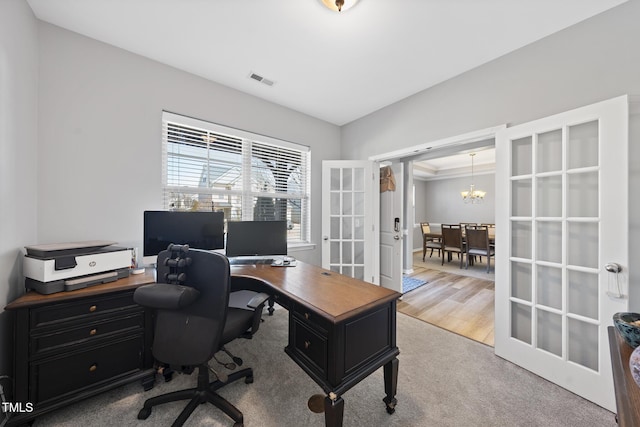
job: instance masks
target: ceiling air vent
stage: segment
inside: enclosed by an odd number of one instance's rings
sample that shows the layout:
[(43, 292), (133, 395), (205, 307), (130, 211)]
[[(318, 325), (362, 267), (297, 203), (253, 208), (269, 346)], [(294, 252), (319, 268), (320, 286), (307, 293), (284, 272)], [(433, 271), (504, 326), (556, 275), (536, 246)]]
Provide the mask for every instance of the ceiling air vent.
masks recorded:
[(275, 82), (271, 80), (264, 78), (264, 77), (252, 72), (249, 74), (249, 78), (253, 79), (264, 84), (268, 86), (273, 86)]

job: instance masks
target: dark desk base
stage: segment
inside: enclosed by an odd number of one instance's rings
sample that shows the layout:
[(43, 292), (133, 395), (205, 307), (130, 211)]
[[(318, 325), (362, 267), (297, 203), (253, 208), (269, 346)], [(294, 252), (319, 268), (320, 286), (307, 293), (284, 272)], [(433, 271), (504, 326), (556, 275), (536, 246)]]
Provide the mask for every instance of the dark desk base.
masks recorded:
[(289, 311), (289, 340), (285, 351), (325, 392), (324, 402), (325, 424), (329, 427), (341, 427), (343, 422), (344, 401), (341, 395), (380, 368), (384, 367), (384, 384), (385, 396), (383, 400), (390, 415), (395, 411), (399, 362), (397, 358), (399, 351), (396, 345), (396, 300), (392, 300), (338, 322), (332, 322), (311, 309), (257, 280), (245, 277), (232, 277), (232, 289), (248, 289), (273, 295), (271, 299)]

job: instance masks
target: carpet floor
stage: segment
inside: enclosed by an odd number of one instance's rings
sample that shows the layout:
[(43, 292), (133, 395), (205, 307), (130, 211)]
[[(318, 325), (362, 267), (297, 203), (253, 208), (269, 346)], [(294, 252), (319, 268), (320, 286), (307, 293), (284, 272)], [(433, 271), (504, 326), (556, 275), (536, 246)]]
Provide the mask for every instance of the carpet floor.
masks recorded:
[[(612, 413), (494, 355), (494, 349), (399, 313), (397, 326), (400, 367), (396, 411), (391, 415), (387, 414), (382, 400), (384, 393), (382, 368), (345, 393), (344, 426), (460, 427), (479, 426), (529, 426), (612, 427), (617, 426)], [(307, 408), (307, 398), (322, 391), (283, 351), (287, 341), (287, 311), (278, 308), (273, 316), (267, 316), (253, 340), (237, 340), (228, 346), (231, 351), (244, 358), (246, 366), (254, 367), (255, 383), (247, 385), (241, 380), (223, 388), (218, 392), (244, 412), (245, 427), (324, 426), (324, 415), (310, 412)], [(195, 384), (196, 375), (178, 375), (167, 384), (159, 377), (153, 390), (144, 393), (139, 383), (130, 384), (40, 417), (33, 424), (37, 427), (118, 426), (169, 426), (185, 405), (183, 401), (155, 407), (148, 420), (140, 421), (135, 418), (145, 399), (169, 391), (191, 387)], [(212, 405), (200, 405), (184, 426), (232, 426), (232, 421)]]

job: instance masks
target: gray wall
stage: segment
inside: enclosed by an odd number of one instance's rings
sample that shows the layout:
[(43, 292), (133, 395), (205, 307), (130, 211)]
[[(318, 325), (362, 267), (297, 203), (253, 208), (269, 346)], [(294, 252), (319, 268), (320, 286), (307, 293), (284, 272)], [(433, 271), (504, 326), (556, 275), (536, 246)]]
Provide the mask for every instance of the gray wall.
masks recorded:
[[(640, 0), (630, 1), (592, 18), (417, 94), (342, 127), (342, 158), (347, 159), (360, 159), (505, 123), (512, 125), (529, 121), (625, 94), (640, 95), (640, 50), (637, 45), (640, 38)], [(635, 266), (640, 257), (640, 200), (634, 197), (630, 202), (630, 308), (640, 310), (640, 270)], [(630, 194), (640, 193), (640, 138), (639, 125), (633, 124), (630, 142)]]
[[(26, 1), (2, 0), (0, 6), (0, 211), (0, 309), (18, 296), (23, 286), (21, 262), (21, 247), (36, 240), (37, 186), (37, 89), (38, 65), (37, 22)], [(12, 363), (11, 316), (0, 310), (0, 375), (10, 374)], [(9, 383), (1, 381), (5, 391), (10, 390)]]
[[(459, 223), (463, 222), (490, 223), (495, 223), (495, 174), (474, 175), (475, 188), (487, 192), (484, 202), (480, 204), (465, 204), (459, 192), (468, 190), (470, 183), (470, 177), (443, 179), (426, 181), (414, 180), (415, 190), (415, 224), (426, 222), (439, 224), (444, 223)], [(422, 249), (422, 234), (419, 226), (414, 228), (413, 237), (413, 249)]]
[[(38, 231), (38, 243), (95, 239), (115, 240), (120, 243), (142, 247), (143, 210), (162, 209), (161, 176), (161, 111), (165, 110), (309, 146), (312, 152), (311, 193), (316, 196), (311, 205), (312, 242), (320, 243), (320, 227), (321, 160), (338, 159), (340, 154), (340, 136), (338, 127), (114, 47), (46, 23), (40, 22), (39, 27), (40, 59), (39, 122)], [(293, 252), (297, 258), (316, 264), (321, 262), (320, 245), (313, 250)]]

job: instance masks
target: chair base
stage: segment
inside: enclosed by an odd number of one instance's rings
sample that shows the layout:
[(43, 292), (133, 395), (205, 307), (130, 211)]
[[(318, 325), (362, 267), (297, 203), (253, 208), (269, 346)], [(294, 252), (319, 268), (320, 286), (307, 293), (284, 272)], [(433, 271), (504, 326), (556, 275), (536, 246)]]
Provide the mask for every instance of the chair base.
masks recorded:
[(143, 407), (139, 412), (138, 419), (147, 419), (151, 413), (153, 406), (175, 401), (190, 399), (190, 401), (177, 418), (172, 425), (172, 427), (178, 427), (183, 425), (198, 405), (208, 402), (220, 409), (235, 421), (234, 427), (243, 427), (243, 414), (234, 406), (214, 391), (241, 378), (245, 378), (245, 383), (249, 384), (253, 382), (253, 372), (251, 368), (246, 368), (236, 372), (231, 373), (228, 377), (228, 381), (224, 383), (218, 380), (209, 383), (208, 365), (200, 365), (198, 368), (198, 386), (194, 388), (171, 392), (166, 394), (154, 397), (146, 400)]

